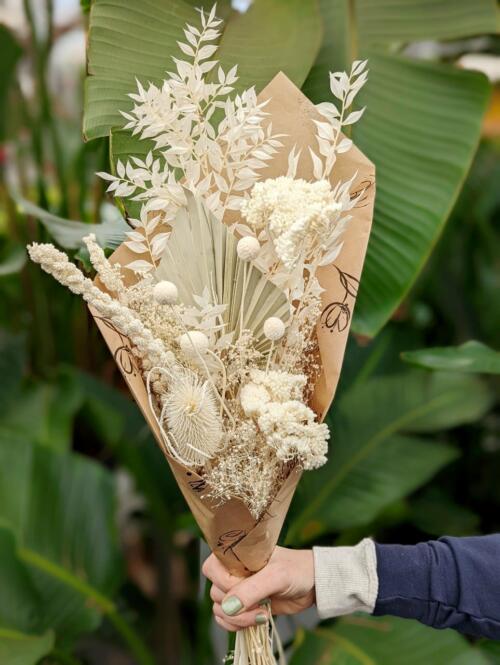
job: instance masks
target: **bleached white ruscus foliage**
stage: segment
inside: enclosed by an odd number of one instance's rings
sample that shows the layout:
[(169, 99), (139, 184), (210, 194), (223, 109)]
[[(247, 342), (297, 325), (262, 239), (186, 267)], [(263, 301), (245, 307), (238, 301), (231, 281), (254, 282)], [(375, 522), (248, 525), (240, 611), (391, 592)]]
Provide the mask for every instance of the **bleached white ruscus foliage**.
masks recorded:
[(143, 139), (151, 139), (155, 147), (144, 160), (133, 157), (125, 164), (117, 161), (116, 174), (99, 173), (109, 184), (108, 191), (119, 197), (129, 197), (143, 203), (139, 219), (131, 220), (136, 229), (129, 234), (128, 248), (142, 256), (139, 260), (127, 266), (140, 272), (150, 270), (162, 254), (168, 236), (163, 233), (155, 234), (159, 220), (172, 223), (177, 211), (184, 203), (183, 186), (204, 198), (208, 208), (221, 219), (226, 210), (238, 210), (244, 195), (255, 183), (261, 170), (281, 146), (278, 135), (273, 134), (271, 123), (264, 127), (265, 103), (258, 102), (254, 87), (235, 95), (234, 85), (238, 79), (236, 65), (226, 73), (214, 58), (218, 48), (216, 41), (220, 35), (221, 20), (215, 16), (215, 5), (208, 14), (200, 10), (200, 26), (187, 25), (184, 31), (185, 41), (177, 43), (184, 59), (174, 58), (175, 71), (169, 72), (161, 87), (149, 83), (147, 87), (137, 80), (137, 92), (129, 95), (135, 103), (131, 111), (122, 113), (127, 122), (124, 128)]
[(342, 135), (342, 128), (355, 124), (362, 116), (365, 109), (351, 110), (352, 105), (356, 96), (366, 82), (368, 77), (367, 60), (361, 61), (353, 61), (350, 74), (343, 72), (330, 73), (330, 89), (334, 97), (338, 100), (337, 104), (330, 102), (323, 102), (316, 105), (316, 109), (323, 116), (324, 121), (313, 120), (316, 126), (316, 137), (318, 145), (318, 153), (309, 147), (310, 154), (313, 162), (313, 172), (314, 178), (321, 180), (329, 177), (336, 161), (337, 155), (347, 152), (352, 146), (352, 140)]
[[(271, 124), (266, 122), (265, 102), (259, 103), (253, 87), (235, 95), (234, 86), (238, 79), (236, 65), (226, 72), (219, 66), (216, 58), (221, 22), (215, 15), (215, 5), (208, 14), (200, 10), (200, 26), (187, 25), (184, 31), (185, 41), (177, 43), (183, 58), (172, 58), (176, 69), (169, 73), (161, 86), (137, 82), (137, 92), (129, 94), (134, 103), (132, 110), (122, 113), (127, 122), (123, 128), (144, 139), (153, 140), (154, 148), (145, 158), (131, 157), (125, 164), (118, 159), (115, 174), (99, 173), (101, 177), (109, 182), (108, 191), (118, 197), (129, 197), (142, 203), (139, 216), (130, 220), (135, 229), (128, 234), (127, 246), (140, 257), (126, 265), (139, 273), (149, 272), (160, 258), (168, 240), (168, 232), (158, 230), (159, 222), (172, 223), (178, 210), (185, 202), (183, 186), (204, 198), (208, 207), (221, 219), (226, 210), (237, 211), (253, 186), (260, 179), (260, 172), (282, 146), (279, 135), (273, 133)], [(315, 179), (328, 179), (338, 155), (352, 146), (351, 140), (341, 135), (342, 128), (355, 123), (365, 110), (350, 111), (356, 95), (366, 81), (366, 61), (355, 61), (349, 75), (343, 72), (330, 74), (330, 89), (340, 103), (325, 102), (316, 106), (323, 120), (314, 120), (318, 150), (310, 149)], [(289, 155), (288, 176), (294, 178), (301, 154), (293, 148)]]

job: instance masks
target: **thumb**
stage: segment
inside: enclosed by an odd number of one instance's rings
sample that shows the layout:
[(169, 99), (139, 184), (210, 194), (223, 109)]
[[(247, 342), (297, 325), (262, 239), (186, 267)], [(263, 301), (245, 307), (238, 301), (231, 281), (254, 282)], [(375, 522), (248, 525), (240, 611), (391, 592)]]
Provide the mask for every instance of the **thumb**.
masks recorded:
[(265, 568), (233, 586), (222, 601), (221, 606), (224, 613), (230, 616), (236, 615), (243, 611), (248, 610), (259, 604), (265, 599), (282, 591), (285, 586), (285, 581), (280, 573), (275, 568), (269, 567)]

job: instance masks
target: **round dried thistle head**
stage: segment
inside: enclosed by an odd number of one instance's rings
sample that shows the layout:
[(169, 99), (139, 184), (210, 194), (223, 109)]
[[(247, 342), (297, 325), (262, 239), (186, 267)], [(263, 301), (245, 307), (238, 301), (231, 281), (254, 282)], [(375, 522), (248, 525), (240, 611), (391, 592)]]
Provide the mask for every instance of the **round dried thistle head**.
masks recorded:
[(162, 398), (162, 416), (165, 420), (174, 446), (180, 457), (190, 463), (202, 465), (216, 454), (221, 444), (223, 434), (221, 419), (212, 388), (208, 382), (202, 380), (192, 372), (185, 372), (176, 377), (169, 392)]

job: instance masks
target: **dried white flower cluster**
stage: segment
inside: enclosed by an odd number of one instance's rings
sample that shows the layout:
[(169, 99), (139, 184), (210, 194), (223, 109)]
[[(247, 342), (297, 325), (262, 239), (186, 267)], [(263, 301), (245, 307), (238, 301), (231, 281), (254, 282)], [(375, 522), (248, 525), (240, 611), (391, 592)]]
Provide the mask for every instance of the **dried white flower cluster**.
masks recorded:
[(315, 413), (301, 401), (307, 380), (306, 376), (302, 374), (296, 375), (281, 371), (265, 372), (255, 369), (250, 372), (250, 381), (242, 387), (240, 397), (243, 410), (247, 416), (253, 417), (256, 421), (259, 429), (264, 435), (266, 444), (275, 449), (278, 459), (286, 462), (299, 460), (305, 469), (312, 469), (322, 465), (326, 461), (327, 443), (330, 434), (327, 425), (317, 423)]
[[(200, 11), (201, 25), (185, 27), (185, 42), (178, 45), (189, 61), (174, 59), (176, 69), (160, 87), (138, 85), (134, 108), (126, 116), (128, 130), (154, 142), (155, 149), (145, 158), (117, 164), (117, 175), (99, 174), (110, 182), (108, 190), (120, 197), (132, 197), (143, 205), (124, 244), (139, 257), (124, 267), (136, 272), (136, 282), (130, 286), (120, 265), (108, 260), (92, 234), (84, 239), (103, 291), (53, 246), (34, 244), (28, 248), (32, 260), (87, 302), (131, 344), (148, 391), (149, 404), (159, 426), (165, 452), (202, 475), (206, 482), (205, 496), (218, 503), (239, 497), (257, 520), (261, 518), (294, 465), (312, 470), (325, 462), (329, 432), (308, 405), (321, 369), (315, 330), (321, 311), (321, 288), (316, 273), (319, 268), (333, 262), (342, 248), (342, 234), (358, 199), (349, 193), (354, 179), (331, 186), (329, 177), (337, 155), (349, 149), (351, 142), (340, 134), (343, 126), (355, 123), (363, 111), (349, 111), (354, 98), (366, 79), (365, 62), (355, 62), (350, 74), (331, 74), (331, 90), (341, 103), (341, 109), (328, 102), (317, 107), (324, 120), (315, 120), (319, 154), (311, 150), (315, 182), (295, 179), (301, 152), (290, 151), (288, 175), (259, 182), (260, 173), (281, 146), (253, 89), (235, 95), (236, 67), (225, 73), (213, 58), (220, 31), (214, 8), (208, 15)], [(221, 220), (226, 210), (241, 211), (241, 218), (233, 227), (237, 242)], [(184, 227), (203, 235), (203, 253), (192, 247), (194, 235), (178, 233)], [(179, 264), (166, 260), (176, 254)], [(163, 222), (175, 223), (173, 231)]]
[(291, 467), (278, 459), (273, 449), (266, 445), (261, 432), (252, 420), (242, 420), (233, 431), (224, 449), (206, 466), (205, 475), (207, 486), (204, 496), (220, 504), (234, 498), (242, 500), (256, 520), (262, 517), (269, 505), (272, 495), (287, 476)]
[(288, 272), (292, 272), (300, 260), (302, 265), (313, 256), (331, 251), (338, 241), (340, 215), (343, 210), (342, 202), (337, 200), (328, 180), (322, 180), (310, 183), (301, 179), (294, 180), (285, 176), (259, 182), (253, 187), (250, 197), (242, 204), (241, 211), (242, 215), (261, 243), (271, 242), (277, 258)]

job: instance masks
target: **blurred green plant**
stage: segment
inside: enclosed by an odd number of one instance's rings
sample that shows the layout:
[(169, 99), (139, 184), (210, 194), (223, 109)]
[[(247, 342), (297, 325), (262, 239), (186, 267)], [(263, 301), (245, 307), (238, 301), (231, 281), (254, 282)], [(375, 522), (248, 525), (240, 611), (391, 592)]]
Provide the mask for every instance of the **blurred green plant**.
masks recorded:
[[(79, 118), (64, 118), (47, 81), (56, 38), (52, 0), (40, 3), (47, 30), (35, 19), (32, 0), (23, 0), (28, 37), (18, 41), (4, 25), (1, 29), (0, 93), (6, 101), (0, 125), (0, 365), (0, 662), (12, 665), (99, 664), (127, 654), (138, 665), (210, 665), (218, 659), (208, 629), (210, 598), (199, 596), (199, 533), (139, 412), (127, 394), (81, 302), (26, 262), (25, 242), (53, 238), (88, 268), (79, 240), (91, 231), (110, 249), (119, 243), (127, 223), (104, 199), (103, 184), (92, 175), (123, 156), (146, 148), (120, 128), (135, 78), (159, 83), (176, 51), (183, 23), (194, 18), (197, 1), (178, 0), (132, 3), (121, 0), (81, 0), (89, 27), (88, 62), (84, 106), (85, 145), (79, 141)], [(239, 15), (226, 0), (218, 7), (228, 22), (221, 39), (220, 55), (225, 68), (239, 62), (242, 87), (255, 83), (259, 89), (281, 69), (315, 102), (329, 98), (327, 71), (344, 68), (355, 57), (370, 57), (370, 82), (364, 94), (368, 114), (352, 138), (377, 163), (378, 191), (375, 221), (356, 314), (355, 329), (366, 336), (350, 340), (338, 395), (328, 419), (333, 431), (329, 465), (302, 480), (282, 537), (292, 546), (315, 542), (349, 544), (370, 533), (383, 541), (411, 542), (443, 533), (462, 535), (499, 529), (500, 423), (491, 408), (498, 395), (496, 337), (500, 321), (500, 309), (496, 306), (499, 231), (494, 224), (500, 210), (498, 146), (485, 142), (443, 237), (416, 283), (461, 188), (478, 140), (490, 89), (483, 77), (446, 63), (413, 59), (405, 47), (419, 40), (458, 40), (495, 31), (496, 7), (493, 0), (441, 0), (435, 3), (373, 0), (255, 0), (249, 12)], [(292, 662), (458, 665), (500, 662), (497, 646), (484, 640), (473, 645), (451, 632), (435, 632), (411, 621), (354, 617), (296, 634)], [(15, 68), (20, 59), (34, 86), (32, 95), (21, 83)]]
[(479, 649), (471, 647), (463, 637), (451, 631), (431, 631), (418, 623), (392, 617), (374, 618), (356, 616), (340, 620), (333, 628), (320, 628), (313, 632), (299, 635), (297, 642), (297, 649), (290, 665), (307, 665), (311, 663), (320, 663), (326, 665), (365, 665), (369, 663), (375, 665), (400, 665), (403, 657), (406, 665), (421, 665), (425, 663), (455, 665), (487, 665), (489, 661)]
[(416, 351), (406, 352), (401, 355), (402, 359), (411, 364), (428, 369), (439, 370), (446, 370), (473, 373), (500, 374), (500, 352), (495, 351), (483, 344), (475, 341), (469, 341), (458, 347), (441, 347), (424, 349)]

